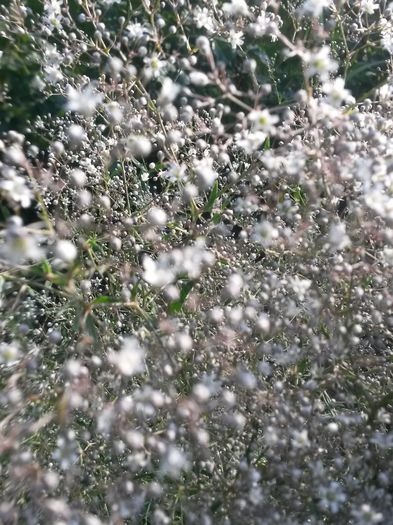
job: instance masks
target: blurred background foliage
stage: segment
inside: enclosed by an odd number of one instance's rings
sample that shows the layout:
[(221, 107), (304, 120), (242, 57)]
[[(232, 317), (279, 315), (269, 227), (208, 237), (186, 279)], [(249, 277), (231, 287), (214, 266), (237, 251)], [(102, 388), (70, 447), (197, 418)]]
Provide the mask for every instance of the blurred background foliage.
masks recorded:
[[(58, 36), (49, 35), (46, 42), (39, 42), (29, 30), (43, 12), (44, 3), (38, 0), (29, 0), (27, 4), (30, 12), (23, 13), (17, 0), (8, 0), (3, 5), (4, 16), (0, 23), (0, 132), (11, 129), (26, 132), (26, 122), (33, 121), (37, 116), (49, 115), (54, 116), (63, 110), (61, 97), (51, 95), (40, 88), (41, 58), (45, 45), (54, 44), (61, 53), (62, 43)], [(268, 107), (292, 103), (296, 92), (303, 87), (304, 79), (301, 63), (298, 57), (288, 57), (283, 53), (284, 47), (280, 41), (273, 41), (267, 36), (254, 41), (246, 57), (242, 49), (233, 49), (225, 38), (216, 38), (213, 44), (216, 61), (222, 64), (239, 89), (255, 91), (261, 84), (272, 84), (272, 94), (262, 100)], [(386, 82), (388, 53), (380, 46), (378, 28), (366, 34), (364, 38), (356, 41), (344, 35), (341, 24), (346, 11), (344, 6), (342, 15), (336, 17), (331, 13), (325, 13), (326, 38), (341, 65), (338, 74), (345, 78), (347, 86), (358, 101), (371, 96), (377, 87)], [(295, 13), (298, 2), (283, 1), (280, 5), (279, 13), (283, 21), (282, 31), (290, 41), (302, 40), (314, 34), (311, 28), (313, 21), (304, 22), (300, 28)], [(128, 1), (101, 8), (105, 11), (103, 18), (109, 30), (119, 29), (119, 17), (125, 17), (124, 27), (130, 21), (137, 21), (141, 13), (141, 3)], [(69, 0), (69, 5), (74, 24), (93, 42), (95, 30), (91, 22), (82, 22), (79, 17), (83, 9), (75, 0)], [(79, 61), (77, 74), (86, 74), (93, 79), (103, 72), (98, 68), (91, 67), (90, 57), (87, 52), (83, 60)], [(244, 62), (246, 58), (253, 58), (257, 64), (254, 85), (250, 80), (250, 76), (244, 73)], [(174, 15), (173, 9), (167, 7), (161, 9), (158, 4), (156, 10), (169, 24)], [(26, 27), (24, 34), (16, 29), (22, 25)], [(40, 144), (41, 139), (36, 136), (34, 142)], [(72, 78), (72, 65), (67, 72)], [(136, 66), (139, 59), (135, 57)]]

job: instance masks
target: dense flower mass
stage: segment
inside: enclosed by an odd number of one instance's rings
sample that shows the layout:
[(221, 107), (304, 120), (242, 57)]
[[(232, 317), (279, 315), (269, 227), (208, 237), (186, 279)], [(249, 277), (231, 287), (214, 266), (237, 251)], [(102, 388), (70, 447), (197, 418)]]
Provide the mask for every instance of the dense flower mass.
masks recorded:
[(393, 382), (393, 2), (366, 0), (214, 0), (5, 0), (0, 6), (0, 524), (115, 525), (368, 525), (393, 523)]

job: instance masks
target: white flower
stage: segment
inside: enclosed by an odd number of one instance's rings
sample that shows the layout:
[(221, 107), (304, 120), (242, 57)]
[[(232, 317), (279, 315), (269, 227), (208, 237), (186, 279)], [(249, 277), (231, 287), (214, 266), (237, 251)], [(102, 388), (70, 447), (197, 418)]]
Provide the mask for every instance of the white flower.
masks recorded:
[(268, 32), (274, 41), (274, 36), (278, 29), (277, 23), (271, 18), (275, 15), (269, 12), (263, 12), (256, 18), (255, 22), (249, 24), (248, 28), (252, 35), (259, 38), (264, 36)]
[(266, 247), (270, 246), (279, 237), (279, 233), (277, 229), (272, 226), (268, 221), (264, 221), (257, 223), (254, 227), (253, 232), (251, 238), (251, 240), (258, 242), (263, 246)]
[(242, 46), (244, 42), (244, 35), (242, 31), (236, 31), (232, 28), (229, 32), (229, 41), (231, 44), (232, 49), (235, 49)]
[(54, 27), (60, 26), (62, 18), (61, 9), (63, 6), (63, 0), (50, 0), (47, 2), (45, 2), (45, 16), (44, 18), (47, 24)]
[(105, 105), (105, 110), (108, 117), (112, 124), (117, 124), (121, 122), (123, 117), (123, 111), (119, 103), (115, 101), (111, 101)]
[(208, 76), (205, 74), (201, 72), (197, 71), (194, 71), (190, 72), (189, 77), (191, 84), (198, 86), (205, 86), (210, 83)]
[(74, 168), (70, 173), (70, 180), (74, 185), (78, 187), (84, 187), (87, 181), (87, 177), (85, 173), (81, 170), (78, 168)]
[(18, 217), (14, 216), (9, 219), (7, 227), (4, 233), (5, 237), (3, 244), (0, 247), (0, 257), (12, 264), (23, 264), (27, 261), (37, 261), (44, 257), (44, 252), (40, 246), (43, 237), (38, 231), (34, 231), (31, 227), (29, 229), (23, 226), (22, 220)]
[(339, 77), (333, 80), (325, 82), (322, 87), (323, 92), (327, 95), (326, 100), (329, 104), (336, 108), (340, 107), (343, 102), (354, 103), (355, 101), (354, 97), (352, 97), (350, 91), (344, 88), (345, 84), (345, 80)]
[(260, 314), (257, 319), (255, 323), (255, 326), (258, 331), (264, 334), (268, 333), (271, 325), (269, 317), (265, 314)]
[(222, 7), (222, 8), (224, 12), (227, 16), (248, 16), (249, 14), (249, 9), (247, 4), (245, 0), (231, 0), (231, 2), (225, 2)]
[(373, 1), (374, 0), (360, 0), (359, 5), (360, 12), (363, 14), (373, 15), (374, 11), (378, 10), (379, 9), (379, 5), (378, 3)]
[[(58, 462), (61, 469), (66, 471), (72, 468), (78, 461), (80, 452), (80, 448), (78, 443), (75, 438), (75, 434), (73, 431), (69, 431), (67, 436), (60, 436), (57, 440), (57, 447), (52, 455), (53, 459)], [(58, 511), (58, 507), (56, 510)]]
[(259, 210), (260, 206), (258, 202), (258, 197), (254, 195), (247, 195), (244, 197), (238, 197), (235, 202), (233, 208), (235, 212), (240, 214), (249, 215)]
[(195, 23), (197, 28), (203, 28), (209, 33), (213, 33), (215, 29), (216, 25), (216, 21), (214, 19), (211, 15), (210, 11), (205, 7), (201, 8), (200, 6), (197, 6), (194, 11), (193, 16), (194, 23)]
[[(364, 181), (363, 182), (364, 200), (367, 206), (381, 216), (389, 220), (393, 220), (393, 173), (386, 173), (386, 168), (369, 173), (365, 172), (363, 175)], [(365, 161), (363, 165), (368, 165)]]
[(213, 168), (213, 158), (207, 157), (200, 160), (194, 161), (194, 170), (197, 176), (200, 189), (206, 190), (211, 187), (217, 178), (218, 174)]
[(381, 32), (381, 43), (384, 48), (391, 54), (393, 54), (393, 25), (392, 22), (384, 24), (384, 25)]
[(152, 145), (150, 140), (146, 137), (142, 135), (130, 135), (127, 139), (126, 144), (128, 152), (133, 156), (137, 158), (140, 157), (147, 157), (151, 153), (152, 149)]
[(159, 288), (174, 283), (179, 276), (187, 275), (190, 279), (195, 279), (199, 277), (204, 266), (211, 266), (215, 259), (213, 254), (205, 249), (205, 245), (203, 239), (197, 239), (193, 246), (187, 246), (182, 249), (178, 248), (169, 252), (161, 253), (156, 261), (149, 256), (145, 256), (142, 263), (144, 268), (143, 277), (148, 283), (155, 287)]
[(182, 471), (188, 469), (188, 462), (183, 452), (178, 448), (172, 445), (167, 449), (167, 450), (161, 462), (160, 470), (163, 475), (167, 475), (173, 478), (178, 478)]
[(55, 254), (58, 259), (65, 263), (70, 263), (74, 261), (77, 256), (77, 249), (74, 244), (70, 241), (66, 240), (59, 240), (56, 245)]
[(70, 125), (67, 131), (68, 137), (71, 143), (75, 145), (79, 145), (84, 141), (87, 139), (86, 134), (84, 130), (81, 125), (75, 124), (71, 124), (73, 125)]
[(294, 448), (306, 448), (310, 446), (310, 443), (307, 430), (305, 429), (301, 431), (294, 430), (292, 434), (292, 444)]
[(17, 165), (22, 166), (25, 162), (25, 156), (22, 149), (19, 145), (14, 144), (5, 150), (4, 154), (7, 161), (15, 165)]
[(125, 376), (131, 376), (144, 373), (146, 367), (145, 362), (145, 352), (141, 347), (138, 340), (133, 336), (129, 336), (124, 339), (120, 351), (116, 352), (111, 352), (108, 357), (109, 362), (117, 367), (120, 373)]
[(342, 505), (347, 499), (345, 494), (343, 491), (341, 486), (338, 482), (332, 481), (329, 486), (320, 488), (320, 502), (319, 504), (321, 508), (335, 514), (337, 513)]
[(261, 148), (265, 141), (267, 137), (266, 133), (262, 131), (258, 131), (252, 132), (247, 130), (240, 139), (236, 141), (237, 146), (244, 150), (245, 154), (252, 155), (256, 151)]
[(302, 56), (306, 64), (306, 76), (311, 77), (317, 74), (322, 80), (326, 80), (329, 78), (329, 74), (335, 71), (338, 67), (336, 62), (331, 58), (330, 53), (330, 48), (327, 46), (325, 46), (320, 49), (314, 52), (307, 52)]
[(101, 103), (103, 99), (103, 95), (97, 92), (93, 84), (90, 84), (82, 90), (77, 90), (71, 86), (68, 86), (67, 91), (67, 103), (66, 107), (68, 111), (77, 112), (82, 114), (86, 116), (90, 116), (94, 114), (97, 105)]
[(51, 84), (55, 84), (59, 82), (63, 79), (63, 75), (61, 71), (59, 66), (55, 65), (49, 65), (44, 67), (44, 73), (45, 73), (44, 77), (47, 82)]
[(160, 288), (174, 282), (176, 278), (176, 274), (175, 269), (171, 263), (170, 257), (166, 254), (162, 254), (158, 261), (153, 260), (150, 256), (145, 256), (143, 259), (143, 266), (144, 270), (143, 275), (144, 280), (154, 287)]
[(0, 182), (0, 190), (4, 191), (7, 198), (11, 201), (15, 203), (19, 203), (22, 208), (26, 208), (30, 206), (33, 198), (33, 194), (32, 190), (28, 187), (27, 182), (22, 176), (17, 175), (13, 169), (9, 169), (5, 174), (5, 178)]
[(297, 296), (300, 301), (303, 301), (307, 292), (311, 286), (312, 282), (311, 280), (307, 279), (302, 279), (297, 276), (290, 278), (290, 284), (292, 288), (292, 289)]
[(211, 48), (209, 39), (205, 36), (202, 35), (197, 38), (195, 43), (197, 48), (201, 51), (200, 52), (207, 56), (211, 54)]
[(254, 110), (249, 113), (248, 118), (251, 123), (253, 131), (262, 131), (267, 134), (271, 133), (275, 131), (275, 125), (280, 119), (275, 115), (271, 115), (268, 110)]
[(61, 14), (61, 9), (63, 5), (63, 0), (50, 0), (45, 4), (44, 8), (48, 16), (58, 15)]
[(157, 101), (159, 106), (165, 106), (171, 103), (175, 100), (177, 96), (180, 91), (180, 86), (172, 81), (172, 79), (166, 76), (164, 80), (163, 79), (161, 90)]
[(0, 365), (12, 366), (18, 363), (21, 354), (20, 347), (18, 342), (14, 342), (8, 343), (2, 342), (0, 345)]
[(137, 22), (133, 23), (131, 23), (127, 25), (126, 29), (127, 33), (127, 36), (131, 39), (139, 39), (149, 34), (150, 30), (141, 24)]
[(384, 522), (384, 517), (382, 513), (375, 511), (369, 504), (363, 503), (359, 509), (352, 510), (352, 514), (356, 521), (356, 525), (372, 525)]
[(344, 223), (340, 222), (331, 225), (328, 238), (328, 242), (331, 250), (334, 251), (338, 250), (342, 250), (350, 245), (351, 243), (349, 236), (346, 233), (346, 227)]
[(385, 264), (386, 264), (390, 266), (393, 266), (393, 248), (392, 248), (385, 246), (383, 250), (382, 255)]
[(152, 225), (157, 226), (161, 226), (161, 227), (165, 226), (165, 225), (167, 221), (167, 216), (165, 212), (162, 208), (156, 207), (152, 207), (148, 212), (147, 217), (148, 220)]
[(237, 299), (240, 295), (244, 286), (244, 281), (241, 275), (237, 273), (232, 273), (229, 277), (224, 289), (225, 296), (233, 299)]
[(184, 182), (187, 180), (186, 169), (187, 169), (185, 165), (183, 164), (178, 164), (173, 162), (169, 164), (168, 168), (162, 173), (162, 176), (166, 178), (172, 182)]
[(157, 55), (153, 55), (144, 59), (145, 66), (143, 71), (144, 77), (148, 80), (155, 78), (159, 78), (163, 74), (167, 67), (167, 62), (163, 60), (159, 59)]
[[(393, 86), (388, 80), (388, 82), (384, 84), (379, 88), (376, 91), (376, 96), (377, 96), (379, 100), (389, 100), (393, 95)], [(392, 48), (393, 50), (393, 45)]]
[(317, 18), (322, 14), (323, 10), (330, 7), (332, 3), (332, 0), (307, 0), (300, 6), (299, 12), (303, 15), (315, 17)]

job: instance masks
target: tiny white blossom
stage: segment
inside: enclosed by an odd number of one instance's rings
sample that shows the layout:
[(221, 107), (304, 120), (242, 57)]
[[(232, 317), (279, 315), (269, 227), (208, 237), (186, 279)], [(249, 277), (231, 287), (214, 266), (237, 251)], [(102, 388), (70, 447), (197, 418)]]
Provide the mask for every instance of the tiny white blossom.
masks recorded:
[(66, 240), (59, 240), (56, 245), (55, 254), (58, 259), (65, 263), (71, 263), (76, 259), (77, 255), (77, 249), (74, 244), (70, 241)]
[(19, 361), (21, 354), (20, 346), (17, 342), (13, 342), (9, 343), (2, 342), (0, 345), (0, 365), (13, 366)]
[(334, 107), (340, 107), (343, 102), (354, 103), (355, 101), (354, 97), (352, 97), (350, 91), (344, 88), (345, 84), (345, 80), (339, 77), (333, 80), (325, 82), (322, 87), (323, 92), (327, 95), (326, 98), (327, 102)]
[(194, 161), (194, 170), (198, 178), (198, 182), (200, 189), (204, 190), (210, 188), (218, 177), (218, 173), (213, 169), (213, 159), (207, 157), (200, 160)]
[(27, 184), (26, 179), (19, 175), (17, 175), (15, 171), (12, 169), (5, 174), (5, 178), (0, 181), (0, 190), (2, 190), (10, 201), (19, 204), (23, 208), (27, 208), (30, 206), (33, 199), (33, 193)]
[(271, 245), (274, 241), (278, 239), (279, 235), (278, 230), (271, 225), (268, 221), (263, 221), (256, 224), (254, 228), (252, 233), (251, 240), (255, 241), (261, 244), (262, 246), (267, 247)]
[(241, 31), (236, 31), (232, 29), (229, 32), (229, 41), (231, 44), (232, 49), (235, 49), (242, 46), (244, 42), (244, 33)]
[(144, 59), (145, 66), (143, 72), (145, 79), (149, 80), (153, 78), (158, 78), (164, 73), (167, 68), (167, 62), (163, 60), (159, 59), (157, 55), (153, 55)]
[(180, 91), (180, 86), (172, 81), (172, 79), (166, 76), (163, 81), (160, 93), (157, 101), (160, 106), (165, 106), (173, 102), (176, 98)]
[(232, 273), (229, 277), (224, 289), (224, 294), (228, 297), (233, 299), (237, 299), (240, 295), (242, 291), (244, 285), (244, 281), (241, 275), (237, 273)]
[(18, 217), (14, 216), (9, 219), (7, 227), (4, 233), (4, 240), (0, 247), (0, 257), (12, 264), (23, 264), (29, 261), (35, 262), (44, 257), (44, 251), (40, 245), (43, 237), (39, 232), (31, 228), (24, 227), (22, 220)]
[(275, 125), (280, 119), (275, 115), (271, 115), (268, 110), (263, 110), (259, 111), (255, 110), (249, 113), (248, 118), (251, 123), (253, 131), (261, 131), (267, 134), (269, 134), (275, 131)]
[(147, 157), (151, 153), (152, 147), (151, 141), (146, 137), (142, 135), (130, 135), (127, 139), (126, 144), (128, 152), (133, 156), (137, 158), (142, 157)]
[(328, 511), (334, 514), (338, 513), (342, 505), (347, 499), (347, 498), (341, 486), (338, 482), (332, 481), (329, 486), (320, 488), (320, 504), (321, 509)]
[(194, 71), (190, 72), (189, 77), (191, 84), (192, 84), (196, 86), (206, 86), (210, 82), (208, 77), (205, 73), (197, 71)]
[(292, 289), (297, 296), (300, 301), (303, 301), (307, 292), (311, 286), (312, 282), (308, 279), (302, 279), (297, 276), (290, 278), (290, 284), (292, 288)]
[(378, 3), (373, 1), (374, 0), (360, 0), (359, 5), (360, 12), (363, 14), (373, 15), (375, 11), (379, 9), (379, 5)]
[(323, 10), (329, 8), (332, 4), (332, 0), (306, 0), (299, 9), (299, 12), (303, 15), (307, 16), (318, 17), (322, 14)]
[(83, 171), (78, 168), (76, 168), (71, 171), (70, 175), (70, 179), (71, 183), (78, 187), (82, 187), (86, 184), (87, 180), (87, 176), (86, 175)]
[(308, 433), (306, 429), (304, 429), (300, 431), (293, 431), (292, 436), (292, 444), (294, 448), (306, 448), (310, 446), (310, 441), (308, 435)]
[(350, 245), (351, 243), (349, 236), (346, 233), (346, 227), (344, 223), (340, 222), (331, 225), (328, 238), (328, 242), (331, 250), (335, 251), (336, 250), (342, 250)]
[(145, 362), (145, 352), (141, 347), (138, 340), (133, 335), (125, 338), (122, 344), (121, 349), (117, 352), (111, 351), (108, 357), (109, 362), (117, 367), (120, 373), (125, 376), (131, 376), (143, 373), (146, 367)]
[(143, 275), (144, 280), (154, 287), (160, 288), (169, 284), (173, 283), (176, 277), (175, 268), (171, 264), (170, 260), (168, 256), (161, 256), (159, 261), (155, 261), (149, 256), (145, 256), (143, 259), (143, 266), (144, 270)]
[(155, 226), (165, 226), (165, 225), (167, 221), (167, 216), (165, 212), (162, 208), (156, 207), (152, 207), (148, 212), (147, 217), (148, 221)]
[(383, 250), (382, 255), (384, 263), (390, 266), (393, 266), (393, 248), (392, 248), (385, 246)]
[(71, 86), (68, 86), (67, 91), (67, 110), (80, 113), (84, 115), (89, 116), (93, 115), (96, 109), (97, 105), (101, 103), (103, 99), (103, 95), (97, 91), (93, 84), (90, 84), (82, 90), (78, 90)]
[(225, 2), (222, 7), (223, 10), (226, 15), (235, 17), (238, 16), (248, 16), (249, 14), (249, 9), (247, 4), (245, 0), (232, 0), (229, 2)]
[(390, 23), (385, 23), (382, 28), (381, 35), (381, 43), (384, 48), (391, 54), (393, 54), (393, 23), (389, 22)]
[(184, 453), (178, 448), (171, 445), (168, 449), (164, 455), (160, 466), (160, 470), (162, 474), (167, 475), (173, 478), (178, 478), (182, 471), (188, 469), (188, 462), (186, 458)]
[(256, 131), (254, 132), (248, 131), (243, 134), (243, 137), (236, 141), (237, 146), (244, 150), (245, 154), (251, 155), (262, 147), (267, 137), (266, 133), (262, 131)]
[(166, 178), (172, 182), (184, 182), (187, 180), (186, 169), (187, 169), (185, 164), (178, 164), (173, 162), (171, 163), (170, 163), (168, 167), (162, 174), (162, 176)]
[(326, 80), (329, 78), (329, 74), (337, 70), (337, 63), (331, 58), (330, 53), (330, 48), (327, 46), (325, 46), (314, 52), (306, 52), (303, 57), (306, 65), (306, 76), (311, 77), (317, 74), (322, 80)]
[(150, 30), (149, 29), (138, 22), (127, 24), (126, 31), (127, 34), (130, 39), (136, 40), (140, 39), (146, 35), (149, 35)]
[(204, 28), (209, 34), (214, 32), (217, 23), (211, 13), (208, 8), (204, 7), (196, 6), (193, 15), (194, 21), (197, 28)]
[(352, 510), (352, 515), (356, 521), (356, 525), (372, 525), (384, 522), (384, 517), (382, 513), (375, 511), (368, 503), (363, 503), (360, 508)]
[(86, 140), (86, 134), (84, 130), (80, 125), (76, 124), (72, 124), (68, 129), (67, 131), (69, 140), (70, 140), (72, 144), (76, 145), (80, 145), (82, 142)]

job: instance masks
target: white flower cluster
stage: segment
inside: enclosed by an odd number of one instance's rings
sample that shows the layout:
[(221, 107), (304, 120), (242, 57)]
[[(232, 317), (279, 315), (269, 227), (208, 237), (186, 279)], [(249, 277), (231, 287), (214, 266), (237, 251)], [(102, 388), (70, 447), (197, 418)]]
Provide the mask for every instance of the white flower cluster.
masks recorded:
[(163, 287), (175, 282), (180, 277), (187, 277), (191, 279), (195, 279), (199, 277), (203, 269), (213, 265), (215, 260), (214, 254), (206, 249), (203, 239), (198, 239), (194, 245), (179, 249), (174, 249), (167, 253), (161, 253), (156, 261), (150, 256), (143, 257), (143, 268), (144, 266), (143, 278), (151, 285), (155, 287)]

